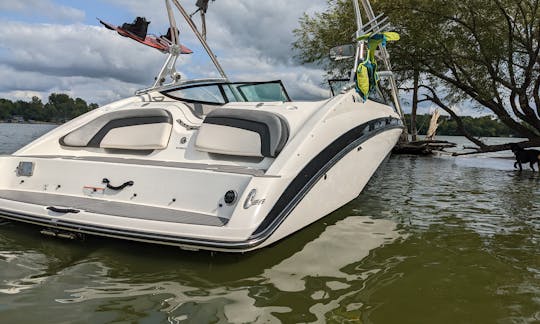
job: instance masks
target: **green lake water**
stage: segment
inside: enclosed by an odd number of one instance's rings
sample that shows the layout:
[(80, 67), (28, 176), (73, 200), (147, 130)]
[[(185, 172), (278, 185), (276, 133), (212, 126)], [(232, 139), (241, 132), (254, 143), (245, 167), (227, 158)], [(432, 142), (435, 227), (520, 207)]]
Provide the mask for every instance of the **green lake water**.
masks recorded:
[[(70, 242), (42, 237), (37, 228), (0, 220), (0, 323), (382, 323), (540, 323), (540, 174), (525, 170), (520, 173), (513, 170), (513, 160), (502, 158), (509, 153), (499, 153), (489, 158), (468, 158), (393, 156), (384, 163), (361, 195), (349, 204), (296, 234), (270, 247), (249, 254), (231, 254), (182, 251), (178, 249), (99, 238)], [(42, 125), (0, 125), (0, 153), (10, 153), (52, 127)], [(462, 138), (450, 138), (463, 144)]]

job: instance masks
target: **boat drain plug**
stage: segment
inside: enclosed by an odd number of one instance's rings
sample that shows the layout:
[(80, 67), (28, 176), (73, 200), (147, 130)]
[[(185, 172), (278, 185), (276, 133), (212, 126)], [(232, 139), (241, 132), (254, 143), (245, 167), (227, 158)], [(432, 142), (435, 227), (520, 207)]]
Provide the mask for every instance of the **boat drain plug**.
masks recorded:
[(228, 190), (230, 191), (227, 191), (224, 197), (224, 200), (226, 204), (231, 205), (236, 202), (237, 197), (237, 193), (233, 190)]

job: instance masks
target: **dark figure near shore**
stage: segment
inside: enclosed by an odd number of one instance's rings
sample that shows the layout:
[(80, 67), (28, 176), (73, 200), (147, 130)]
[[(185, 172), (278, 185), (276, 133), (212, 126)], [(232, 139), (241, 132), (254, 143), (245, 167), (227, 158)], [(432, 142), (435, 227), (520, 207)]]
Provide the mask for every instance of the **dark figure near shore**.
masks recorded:
[(519, 170), (522, 171), (522, 163), (530, 163), (531, 170), (535, 171), (534, 167), (534, 163), (538, 163), (540, 169), (540, 150), (526, 150), (522, 148), (519, 144), (513, 143), (509, 145), (516, 157), (516, 161), (514, 164), (514, 168), (518, 168), (516, 167), (519, 166)]

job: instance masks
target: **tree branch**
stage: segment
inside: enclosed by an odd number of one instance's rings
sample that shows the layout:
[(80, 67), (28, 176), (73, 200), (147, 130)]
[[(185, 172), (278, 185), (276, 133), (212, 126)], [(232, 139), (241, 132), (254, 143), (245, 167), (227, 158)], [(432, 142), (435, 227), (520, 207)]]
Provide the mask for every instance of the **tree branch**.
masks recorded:
[(451, 116), (456, 122), (459, 129), (464, 136), (479, 147), (486, 147), (487, 145), (473, 136), (466, 130), (462, 120), (451, 108), (444, 104), (440, 98), (437, 95), (434, 89), (428, 86), (423, 85), (422, 87), (428, 90), (431, 94), (431, 96), (425, 94), (424, 96), (431, 101), (441, 108)]
[[(511, 143), (504, 143), (506, 144), (492, 145), (487, 145), (483, 147), (473, 148), (467, 148), (477, 150), (473, 152), (467, 152), (459, 153), (461, 152), (456, 152), (451, 155), (456, 156), (460, 156), (487, 153), (497, 152), (509, 150), (511, 149)], [(517, 143), (520, 147), (525, 148), (536, 147), (540, 146), (540, 138), (538, 138), (531, 140)]]
[(528, 138), (534, 138), (538, 136), (537, 134), (521, 124), (515, 121), (502, 106), (497, 105), (497, 103), (492, 100), (487, 100), (483, 98), (477, 93), (475, 89), (469, 86), (447, 76), (435, 70), (431, 69), (427, 67), (428, 71), (427, 72), (438, 78), (459, 89), (476, 101), (486, 107), (493, 111), (501, 120), (512, 128), (518, 131), (519, 133)]
[(533, 90), (533, 95), (536, 107), (536, 112), (539, 117), (540, 115), (540, 74), (535, 81), (534, 87)]
[[(513, 53), (514, 35), (513, 31), (514, 27), (511, 16), (507, 12), (504, 7), (499, 0), (494, 0), (497, 6), (505, 18), (507, 26), (508, 47), (507, 54), (508, 62), (513, 62)], [(511, 84), (511, 88), (515, 88), (517, 86), (515, 73), (513, 64), (508, 64), (508, 68), (510, 77)]]

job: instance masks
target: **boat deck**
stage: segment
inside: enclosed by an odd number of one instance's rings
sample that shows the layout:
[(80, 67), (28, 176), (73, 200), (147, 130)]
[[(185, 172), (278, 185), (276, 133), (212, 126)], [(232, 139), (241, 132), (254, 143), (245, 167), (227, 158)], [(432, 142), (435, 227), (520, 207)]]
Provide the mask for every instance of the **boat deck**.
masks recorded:
[(83, 161), (105, 163), (114, 163), (132, 165), (153, 166), (158, 167), (177, 168), (227, 173), (242, 174), (257, 177), (276, 177), (265, 175), (266, 170), (243, 166), (228, 165), (214, 164), (196, 163), (182, 162), (164, 161), (144, 159), (124, 158), (104, 157), (84, 156), (86, 157), (58, 155), (20, 155), (16, 157), (23, 158), (48, 159), (56, 159), (78, 161)]

